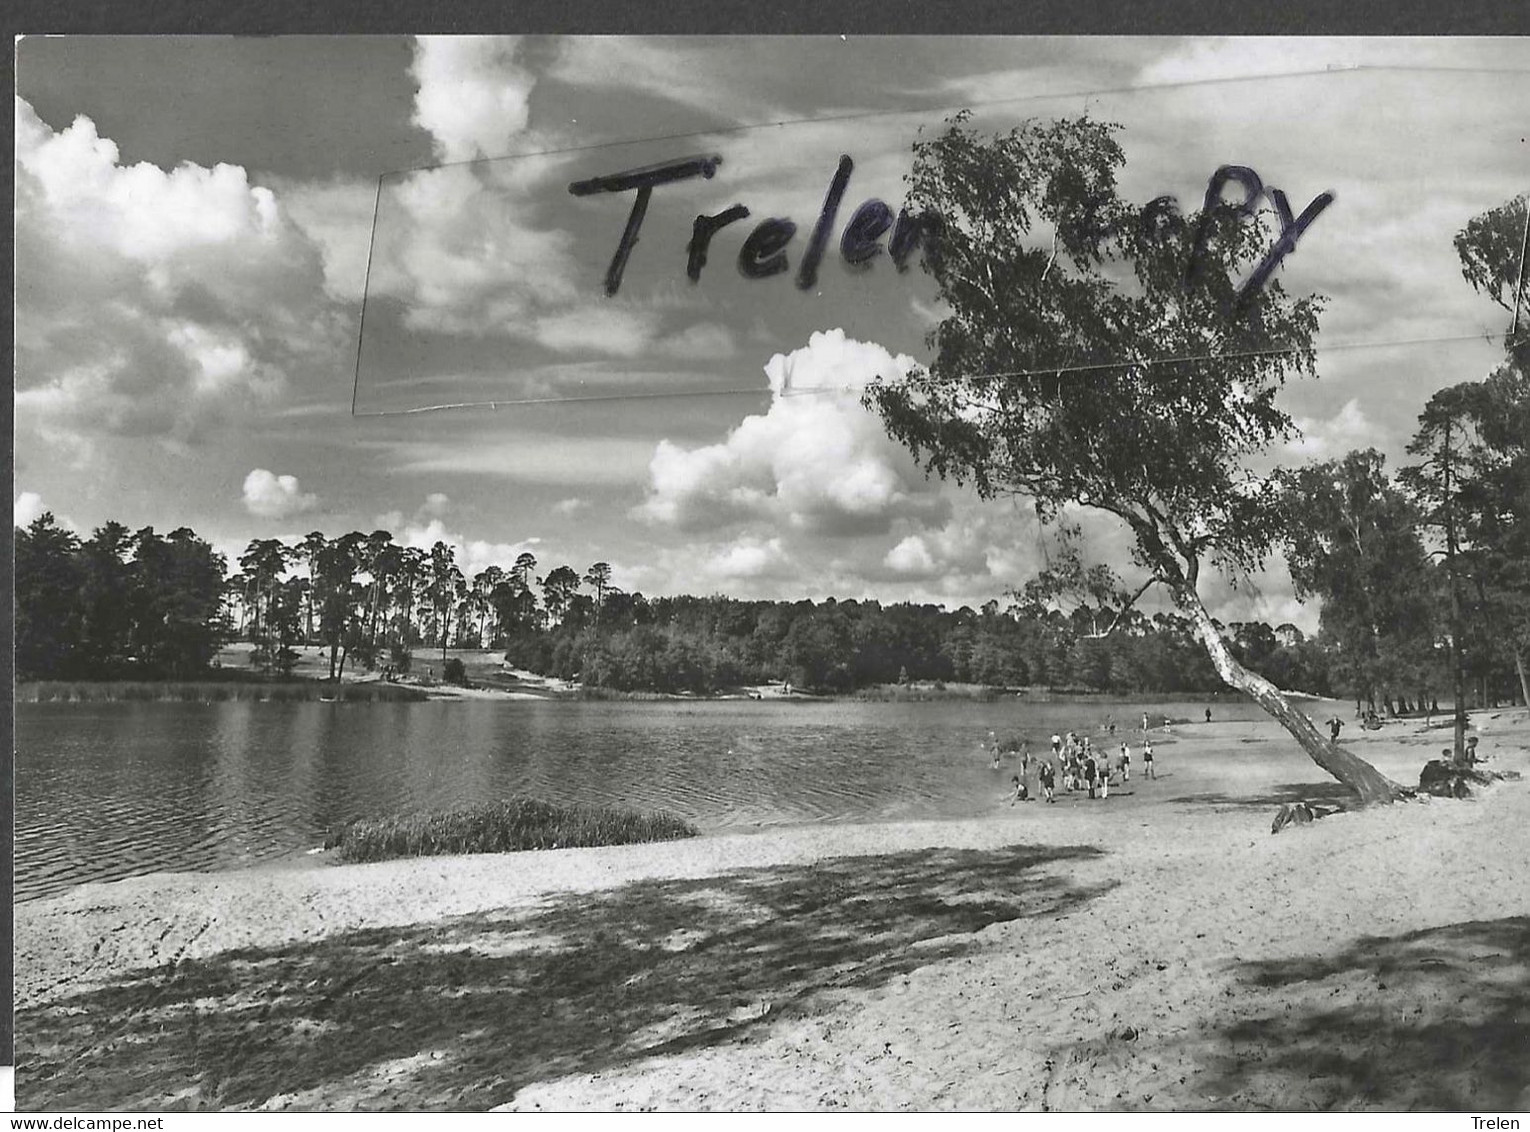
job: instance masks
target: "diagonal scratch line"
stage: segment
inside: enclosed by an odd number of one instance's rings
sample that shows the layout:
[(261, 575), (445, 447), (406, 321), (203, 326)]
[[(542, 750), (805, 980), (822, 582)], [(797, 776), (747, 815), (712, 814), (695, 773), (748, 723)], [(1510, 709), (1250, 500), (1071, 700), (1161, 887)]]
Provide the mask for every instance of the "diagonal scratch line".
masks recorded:
[[(771, 389), (752, 386), (693, 390), (652, 391), (637, 393), (592, 394), (580, 396), (503, 399), (436, 404), (402, 409), (353, 412), (355, 418), (375, 418), (417, 415), (427, 413), (478, 408), (500, 409), (514, 407), (723, 396), (770, 396)], [(1117, 361), (1013, 371), (1000, 371), (966, 376), (966, 380), (976, 380), (1096, 371), (1206, 361), (1280, 355), (1301, 352), (1305, 347)], [(1311, 347), (1314, 353), (1476, 341), (1491, 342), (1506, 335), (1483, 333), (1479, 334), (1339, 343)], [(790, 384), (790, 373), (780, 395), (787, 397), (829, 393), (860, 392), (856, 386), (815, 386), (798, 388)]]
[(364, 341), (364, 326), (367, 302), (370, 289), (370, 277), (377, 233), (377, 223), (381, 200), (383, 179), (379, 176), (374, 206), (367, 261), (358, 327), (357, 353), (352, 395), (351, 414), (355, 418), (359, 388), (359, 382)]
[(1394, 64), (1342, 64), (1310, 69), (1241, 76), (1233, 76), (1053, 92), (1044, 92), (923, 107), (907, 107), (883, 110), (849, 112), (836, 115), (781, 119), (632, 139), (610, 141), (424, 165), (391, 171), (382, 176), (389, 177), (453, 167), (544, 156), (556, 156), (621, 146), (685, 140), (804, 125), (830, 124), (918, 114), (945, 114), (961, 109), (975, 109), (1044, 101), (1066, 101), (1074, 98), (1163, 91), (1294, 78), (1320, 77), (1380, 72), (1460, 73), (1476, 75), (1503, 74), (1530, 75), (1530, 68), (1481, 68)]
[(1365, 342), (1342, 342), (1333, 344), (1208, 354), (1170, 356), (1160, 358), (1132, 359), (1056, 367), (1040, 367), (1026, 370), (1004, 371), (970, 375), (967, 380), (1032, 376), (1168, 365), (1183, 363), (1277, 356), (1305, 352), (1310, 349), (1314, 354), (1332, 352), (1470, 341), (1490, 341), (1505, 336), (1489, 333), (1478, 334), (1381, 340)]
[[(762, 395), (768, 391), (754, 387), (693, 391), (536, 398), (466, 402), (415, 407), (410, 409), (357, 412), (364, 324), (383, 184), (387, 178), (451, 167), (587, 152), (629, 145), (660, 143), (803, 125), (831, 124), (889, 117), (947, 113), (960, 108), (974, 109), (1084, 97), (1086, 114), (1088, 97), (1173, 90), (1284, 79), (1389, 72), (1488, 74), (1530, 74), (1525, 68), (1482, 68), (1393, 64), (1342, 64), (1313, 69), (1068, 91), (1046, 92), (925, 107), (911, 107), (749, 123), (633, 139), (606, 141), (453, 162), (442, 162), (385, 172), (379, 176), (361, 307), (351, 414), (353, 418), (390, 417), (456, 409), (487, 408), (697, 396)], [(1491, 336), (1469, 335), (1390, 342), (1341, 344), (1317, 349), (1326, 350), (1462, 341)], [(1131, 362), (975, 375), (980, 378), (1118, 368)], [(1149, 364), (1296, 352), (1284, 350), (1155, 360)], [(784, 396), (832, 391), (832, 387), (792, 390), (789, 375)], [(1506, 341), (1518, 334), (1518, 299), (1514, 322)], [(1520, 290), (1524, 283), (1525, 249), (1521, 249)]]
[(578, 403), (592, 403), (652, 399), (738, 395), (767, 396), (770, 392), (769, 388), (748, 387), (730, 387), (713, 389), (579, 395), (574, 396), (509, 399), (448, 403), (414, 407), (406, 409), (371, 411), (351, 414), (358, 418), (402, 416), (461, 409), (480, 408), (495, 409), (522, 406), (535, 406)]

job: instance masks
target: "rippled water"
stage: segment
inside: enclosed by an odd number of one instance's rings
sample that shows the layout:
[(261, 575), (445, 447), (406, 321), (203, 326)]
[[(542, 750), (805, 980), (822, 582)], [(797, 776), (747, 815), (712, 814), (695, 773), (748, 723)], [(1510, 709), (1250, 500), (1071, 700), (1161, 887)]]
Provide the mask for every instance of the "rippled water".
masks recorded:
[[(613, 803), (679, 812), (706, 830), (737, 830), (784, 823), (960, 816), (992, 806), (998, 781), (977, 747), (989, 732), (1027, 736), (1039, 750), (1053, 729), (1095, 726), (1111, 714), (1124, 725), (1140, 719), (1144, 705), (980, 703), (622, 702), (521, 702), (17, 704), (15, 890), (18, 900), (52, 894), (77, 883), (169, 870), (218, 870), (291, 856), (321, 844), (327, 829), (355, 817), (434, 810), (522, 792), (565, 803)], [(1252, 705), (1220, 704), (1218, 719), (1259, 717)], [(1163, 705), (1169, 715), (1199, 715), (1199, 705)]]

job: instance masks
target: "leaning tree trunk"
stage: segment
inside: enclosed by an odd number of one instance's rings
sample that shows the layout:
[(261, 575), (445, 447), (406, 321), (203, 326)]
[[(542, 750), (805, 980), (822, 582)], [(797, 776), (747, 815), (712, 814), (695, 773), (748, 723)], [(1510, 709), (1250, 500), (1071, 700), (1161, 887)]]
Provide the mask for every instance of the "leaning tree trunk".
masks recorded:
[(1522, 701), (1526, 706), (1530, 708), (1530, 679), (1528, 679), (1522, 650), (1516, 646), (1513, 650), (1516, 669), (1520, 684)]
[(1317, 765), (1357, 793), (1362, 805), (1389, 803), (1409, 793), (1405, 788), (1384, 776), (1370, 764), (1345, 750), (1324, 736), (1309, 717), (1291, 704), (1273, 683), (1238, 663), (1194, 589), (1176, 590), (1177, 605), (1188, 614), (1219, 675), (1229, 685), (1247, 694), (1286, 729)]

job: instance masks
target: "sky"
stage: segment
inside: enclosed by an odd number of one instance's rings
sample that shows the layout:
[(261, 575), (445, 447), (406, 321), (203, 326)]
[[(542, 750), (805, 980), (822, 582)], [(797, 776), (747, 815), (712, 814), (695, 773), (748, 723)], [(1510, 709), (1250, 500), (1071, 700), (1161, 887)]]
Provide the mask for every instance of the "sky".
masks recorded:
[[(874, 376), (917, 367), (941, 313), (928, 278), (880, 256), (858, 271), (840, 261), (838, 237), (858, 204), (875, 197), (899, 208), (913, 140), (965, 107), (982, 129), (1005, 130), (1026, 118), (1087, 115), (1120, 125), (1123, 193), (1140, 202), (1168, 193), (1192, 211), (1219, 165), (1247, 165), (1300, 208), (1325, 190), (1335, 197), (1280, 267), (1285, 288), (1325, 294), (1317, 379), (1287, 386), (1281, 401), (1302, 432), (1269, 459), (1290, 464), (1376, 446), (1395, 468), (1430, 392), (1492, 371), (1509, 317), (1463, 282), (1450, 240), (1469, 219), (1530, 188), (1530, 42), (1518, 39), (832, 38), (459, 37), (26, 38), (17, 45), (15, 520), (23, 525), (46, 508), (84, 535), (103, 522), (193, 528), (233, 561), (251, 539), (386, 528), (408, 545), (453, 544), (468, 574), (531, 550), (541, 570), (609, 561), (616, 585), (648, 594), (721, 593), (748, 598), (869, 598), (977, 606), (1020, 585), (1048, 560), (1048, 537), (1023, 499), (989, 500), (926, 476), (860, 404), (859, 389)], [(712, 175), (656, 186), (616, 295), (603, 286), (634, 192), (570, 193), (571, 183), (697, 155), (722, 158)], [(1253, 578), (1201, 585), (1215, 616), (1316, 627), (1317, 607), (1296, 601), (1279, 558)], [(769, 216), (796, 222), (785, 274), (746, 280), (733, 265), (750, 230)], [(796, 287), (796, 273), (841, 155), (855, 165), (813, 286)], [(686, 276), (692, 220), (738, 203), (750, 217), (717, 230), (698, 282)], [(1122, 531), (1085, 511), (1088, 555), (1131, 575)]]

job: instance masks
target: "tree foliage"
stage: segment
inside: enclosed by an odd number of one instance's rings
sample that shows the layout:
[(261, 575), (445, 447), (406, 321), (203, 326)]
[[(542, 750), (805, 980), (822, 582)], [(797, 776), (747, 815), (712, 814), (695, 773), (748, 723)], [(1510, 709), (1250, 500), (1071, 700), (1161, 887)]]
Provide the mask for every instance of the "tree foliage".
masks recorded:
[[(880, 684), (944, 681), (991, 686), (1134, 694), (1183, 694), (1213, 691), (1219, 682), (1187, 619), (1171, 613), (1146, 617), (1099, 588), (1075, 591), (1041, 579), (1005, 608), (995, 599), (977, 609), (869, 601), (745, 601), (722, 597), (648, 597), (612, 586), (606, 570), (586, 571), (603, 589), (601, 630), (593, 627), (594, 598), (570, 566), (549, 571), (557, 616), (540, 606), (532, 589), (534, 561), (520, 571), (490, 565), (476, 576), (479, 590), (493, 581), (491, 609), (464, 617), (471, 596), (459, 602), (448, 623), (447, 648), (497, 647), (519, 668), (617, 690), (705, 693), (781, 680), (806, 689), (845, 692)], [(443, 646), (435, 579), (426, 552), (396, 545), (387, 532), (309, 535), (292, 546), (275, 539), (253, 539), (240, 559), (241, 572), (225, 580), (223, 563), (185, 528), (166, 538), (108, 522), (84, 543), (46, 516), (17, 534), (18, 666), (25, 678), (190, 675), (211, 663), (214, 643), (239, 635), (253, 642), (252, 663), (261, 671), (285, 676), (302, 644), (325, 646), (336, 677), (351, 663), (371, 670), (386, 662), (406, 673), (416, 646)], [(1253, 622), (1227, 627), (1239, 658), (1284, 686), (1327, 692), (1330, 661), (1319, 643)], [(445, 545), (436, 557), (448, 579), (455, 564)], [(182, 596), (156, 599), (150, 584), (161, 583)], [(1099, 625), (1119, 618), (1118, 631), (1102, 638)], [(320, 571), (314, 578), (301, 575), (309, 561)]]
[(106, 523), (83, 542), (47, 513), (16, 533), (16, 664), (19, 677), (85, 678), (136, 674), (182, 678), (206, 668), (230, 631), (223, 612), (225, 562), (187, 527), (162, 536), (149, 527), (131, 534), (119, 523)]
[(1526, 300), (1523, 275), (1527, 233), (1530, 229), (1530, 196), (1521, 195), (1471, 220), (1455, 237), (1454, 245), (1461, 263), (1463, 276), (1474, 289), (1490, 298), (1512, 316), (1518, 315), (1518, 334), (1506, 344), (1510, 361), (1522, 374), (1530, 369), (1530, 317), (1526, 317)]
[(1321, 629), (1337, 644), (1339, 676), (1374, 708), (1378, 694), (1388, 700), (1392, 692), (1420, 693), (1433, 681), (1435, 664), (1435, 578), (1418, 532), (1419, 511), (1387, 475), (1383, 454), (1371, 449), (1287, 472), (1283, 482), (1289, 514), (1287, 557), (1298, 596), (1322, 598)]
[[(1291, 420), (1274, 403), (1287, 376), (1311, 374), (1320, 298), (1289, 296), (1275, 277), (1249, 302), (1239, 301), (1240, 279), (1269, 247), (1271, 232), (1228, 205), (1188, 218), (1158, 202), (1139, 207), (1119, 197), (1115, 177), (1125, 158), (1111, 127), (1088, 119), (1027, 123), (995, 138), (977, 136), (959, 115), (940, 136), (915, 143), (909, 203), (944, 218), (940, 237), (925, 259), (950, 314), (930, 333), (931, 362), (905, 378), (873, 383), (867, 400), (931, 472), (974, 484), (982, 496), (1021, 492), (1049, 513), (1072, 503), (1117, 514), (1133, 530), (1137, 563), (1174, 585), (1191, 582), (1203, 559), (1237, 568), (1257, 565), (1276, 533), (1266, 482), (1247, 471), (1245, 459), (1292, 432)], [(1201, 229), (1205, 266), (1187, 286), (1186, 267)]]
[(1369, 801), (1391, 800), (1400, 788), (1328, 739), (1269, 682), (1241, 666), (1199, 599), (1197, 584), (1203, 562), (1236, 574), (1259, 566), (1282, 530), (1274, 481), (1250, 470), (1250, 460), (1295, 430), (1274, 399), (1289, 376), (1313, 375), (1321, 297), (1288, 295), (1278, 276), (1251, 290), (1243, 284), (1276, 238), (1269, 225), (1226, 202), (1189, 216), (1163, 198), (1139, 206), (1120, 197), (1116, 178), (1126, 159), (1113, 126), (1090, 120), (1031, 121), (992, 137), (975, 132), (961, 113), (937, 135), (914, 143), (909, 206), (941, 218), (940, 235), (923, 260), (949, 313), (928, 336), (929, 363), (904, 376), (885, 376), (868, 386), (866, 401), (928, 471), (974, 485), (981, 496), (1016, 493), (1030, 497), (1044, 517), (1074, 504), (1103, 510), (1123, 521), (1133, 534), (1132, 558), (1189, 616), (1223, 680), (1247, 692), (1280, 721), (1316, 762)]
[(1505, 667), (1516, 669), (1521, 695), (1530, 699), (1530, 471), (1530, 319), (1525, 315), (1523, 270), (1530, 209), (1523, 195), (1470, 220), (1454, 239), (1465, 280), (1504, 310), (1511, 318), (1503, 363), (1484, 380), (1461, 382), (1437, 391), (1426, 404), (1408, 451), (1418, 459), (1400, 477), (1418, 502), (1424, 520), (1442, 543), (1453, 618), (1450, 643), (1462, 654), (1463, 675), (1469, 671), (1484, 701), (1492, 701), (1493, 676)]

